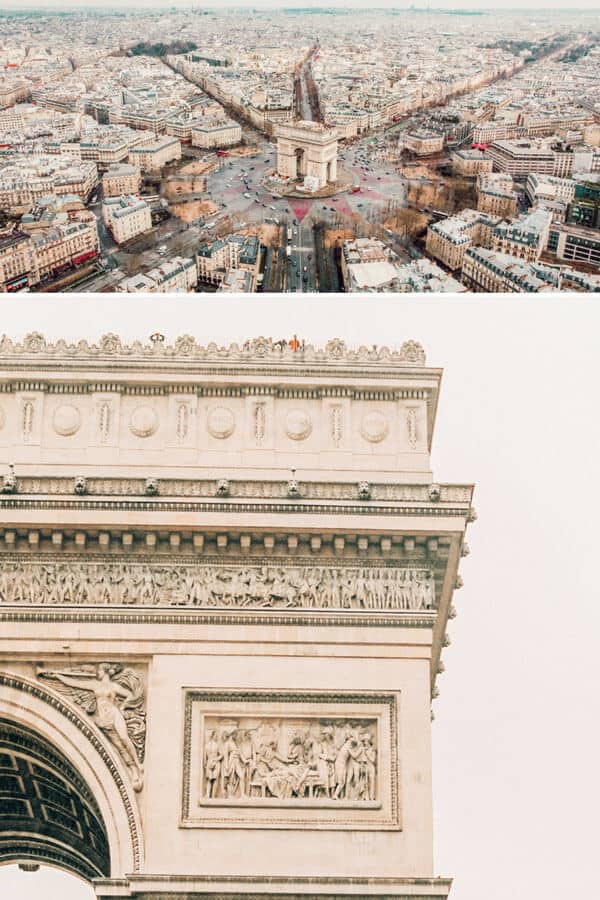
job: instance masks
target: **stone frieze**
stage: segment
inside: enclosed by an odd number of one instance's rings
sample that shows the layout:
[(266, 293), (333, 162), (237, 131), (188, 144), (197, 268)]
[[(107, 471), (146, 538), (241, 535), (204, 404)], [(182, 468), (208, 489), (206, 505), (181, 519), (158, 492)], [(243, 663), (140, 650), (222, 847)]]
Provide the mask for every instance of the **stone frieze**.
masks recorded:
[(8, 560), (0, 562), (0, 604), (13, 605), (84, 606), (88, 607), (125, 606), (155, 607), (162, 606), (245, 609), (331, 609), (421, 611), (435, 608), (435, 585), (432, 573), (429, 569), (399, 567), (308, 565), (230, 565), (222, 564), (123, 562), (101, 560), (93, 562)]

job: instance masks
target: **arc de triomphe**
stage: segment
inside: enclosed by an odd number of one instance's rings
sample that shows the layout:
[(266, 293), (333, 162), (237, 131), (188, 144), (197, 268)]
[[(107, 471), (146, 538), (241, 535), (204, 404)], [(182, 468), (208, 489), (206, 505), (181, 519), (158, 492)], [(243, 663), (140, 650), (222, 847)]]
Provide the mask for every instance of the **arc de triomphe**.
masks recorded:
[(32, 333), (22, 343), (0, 342), (0, 496), (2, 515), (0, 531), (0, 862), (51, 863), (93, 881), (98, 897), (173, 900), (200, 898), (445, 898), (451, 880), (433, 876), (430, 703), (441, 661), (467, 523), (473, 518), (471, 485), (434, 483), (429, 457), (442, 371), (427, 366), (421, 346), (409, 341), (398, 351), (349, 347), (334, 339), (324, 348), (282, 349), (263, 339), (223, 348), (182, 337), (171, 347), (162, 343), (125, 345), (113, 334), (94, 344), (49, 343)]
[(337, 158), (338, 136), (337, 131), (318, 122), (306, 121), (297, 121), (276, 126), (275, 134), (277, 139), (277, 170), (278, 174), (296, 181), (304, 179), (306, 184), (313, 184), (313, 190), (324, 189), (328, 184), (334, 184), (337, 179)]

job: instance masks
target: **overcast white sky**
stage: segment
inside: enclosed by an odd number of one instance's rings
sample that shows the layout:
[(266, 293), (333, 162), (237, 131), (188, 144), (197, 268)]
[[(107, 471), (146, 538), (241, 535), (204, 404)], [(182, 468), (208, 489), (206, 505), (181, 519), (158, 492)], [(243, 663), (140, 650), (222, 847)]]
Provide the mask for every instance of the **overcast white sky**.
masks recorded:
[[(434, 472), (438, 481), (475, 481), (478, 520), (469, 530), (470, 556), (460, 564), (466, 586), (454, 596), (459, 616), (450, 623), (451, 646), (443, 652), (447, 671), (439, 677), (440, 698), (435, 702), (434, 743), (436, 873), (456, 876), (450, 900), (556, 900), (591, 896), (597, 883), (599, 771), (597, 642), (600, 631), (600, 600), (597, 584), (600, 434), (598, 399), (600, 304), (581, 295), (571, 298), (374, 299), (259, 300), (189, 299), (142, 300), (122, 297), (95, 299), (80, 297), (0, 301), (0, 331), (18, 337), (33, 329), (53, 338), (94, 338), (109, 330), (128, 338), (144, 338), (158, 330), (171, 339), (184, 332), (223, 343), (261, 334), (277, 338), (295, 333), (319, 345), (335, 335), (355, 344), (397, 344), (411, 337), (423, 342), (430, 365), (445, 367), (434, 447)], [(90, 890), (71, 879), (72, 894), (59, 876), (15, 874), (9, 867), (0, 870), (0, 896), (17, 900), (85, 900)]]

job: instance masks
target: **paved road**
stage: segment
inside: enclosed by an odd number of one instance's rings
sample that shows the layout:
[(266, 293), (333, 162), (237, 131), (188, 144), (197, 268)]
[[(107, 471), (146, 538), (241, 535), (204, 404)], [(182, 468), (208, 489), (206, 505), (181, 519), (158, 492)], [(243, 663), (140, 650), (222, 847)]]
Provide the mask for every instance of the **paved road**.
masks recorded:
[(352, 182), (360, 186), (360, 192), (355, 194), (348, 191), (334, 197), (325, 199), (316, 198), (290, 199), (275, 197), (264, 188), (262, 182), (267, 171), (275, 167), (275, 146), (268, 142), (257, 156), (225, 159), (222, 169), (208, 175), (208, 188), (210, 196), (220, 207), (220, 216), (226, 211), (235, 219), (254, 222), (272, 218), (323, 221), (330, 224), (344, 217), (367, 221), (369, 212), (383, 208), (389, 199), (402, 205), (406, 204), (406, 181), (394, 169), (392, 165), (371, 158), (365, 141), (359, 141), (341, 151), (341, 167)]
[(301, 118), (306, 121), (312, 121), (313, 117), (308, 97), (308, 88), (306, 80), (306, 72), (308, 61), (302, 65), (300, 72), (300, 108)]
[[(112, 269), (87, 280), (80, 288), (87, 291), (104, 291), (113, 289), (120, 279), (128, 273), (147, 271), (174, 255), (192, 256), (201, 240), (215, 234), (217, 225), (224, 224), (235, 230), (247, 223), (261, 223), (267, 220), (280, 224), (289, 223), (292, 240), (290, 260), (295, 260), (295, 265), (284, 259), (284, 290), (302, 293), (319, 290), (312, 227), (321, 222), (330, 227), (366, 222), (380, 214), (388, 200), (393, 199), (400, 205), (406, 204), (406, 191), (404, 179), (396, 173), (391, 165), (370, 159), (374, 148), (367, 139), (357, 140), (341, 150), (341, 165), (353, 182), (360, 185), (360, 193), (347, 192), (328, 199), (289, 199), (276, 197), (263, 187), (264, 175), (276, 165), (276, 146), (265, 138), (257, 154), (251, 156), (222, 158), (218, 169), (207, 175), (208, 194), (219, 210), (207, 220), (188, 224), (173, 218), (156, 226), (150, 234), (125, 247), (117, 246), (101, 221), (99, 203), (93, 204), (91, 208), (96, 212), (103, 257)], [(167, 248), (163, 254), (157, 248), (163, 245)]]

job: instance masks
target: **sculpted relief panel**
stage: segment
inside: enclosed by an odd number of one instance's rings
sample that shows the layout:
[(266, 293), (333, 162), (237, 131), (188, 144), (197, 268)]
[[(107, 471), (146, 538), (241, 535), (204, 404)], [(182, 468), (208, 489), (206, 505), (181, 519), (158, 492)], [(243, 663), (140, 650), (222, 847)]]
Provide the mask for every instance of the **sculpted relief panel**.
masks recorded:
[(186, 690), (184, 749), (184, 791), (182, 825), (190, 827), (260, 827), (399, 828), (397, 737), (397, 695), (392, 693), (361, 693), (298, 691), (242, 691)]
[(93, 562), (67, 561), (31, 561), (14, 558), (0, 562), (0, 604), (66, 606), (174, 606), (208, 608), (261, 609), (330, 609), (421, 611), (435, 608), (435, 585), (431, 570), (425, 569), (390, 567), (343, 567), (315, 565), (229, 565), (223, 564), (118, 562), (108, 559), (97, 559)]
[(354, 721), (339, 717), (327, 718), (261, 717), (240, 716), (235, 718), (206, 716), (203, 721), (202, 749), (203, 771), (202, 803), (235, 805), (246, 802), (251, 804), (306, 803), (317, 801), (320, 805), (339, 802), (357, 804), (377, 801), (377, 720)]

